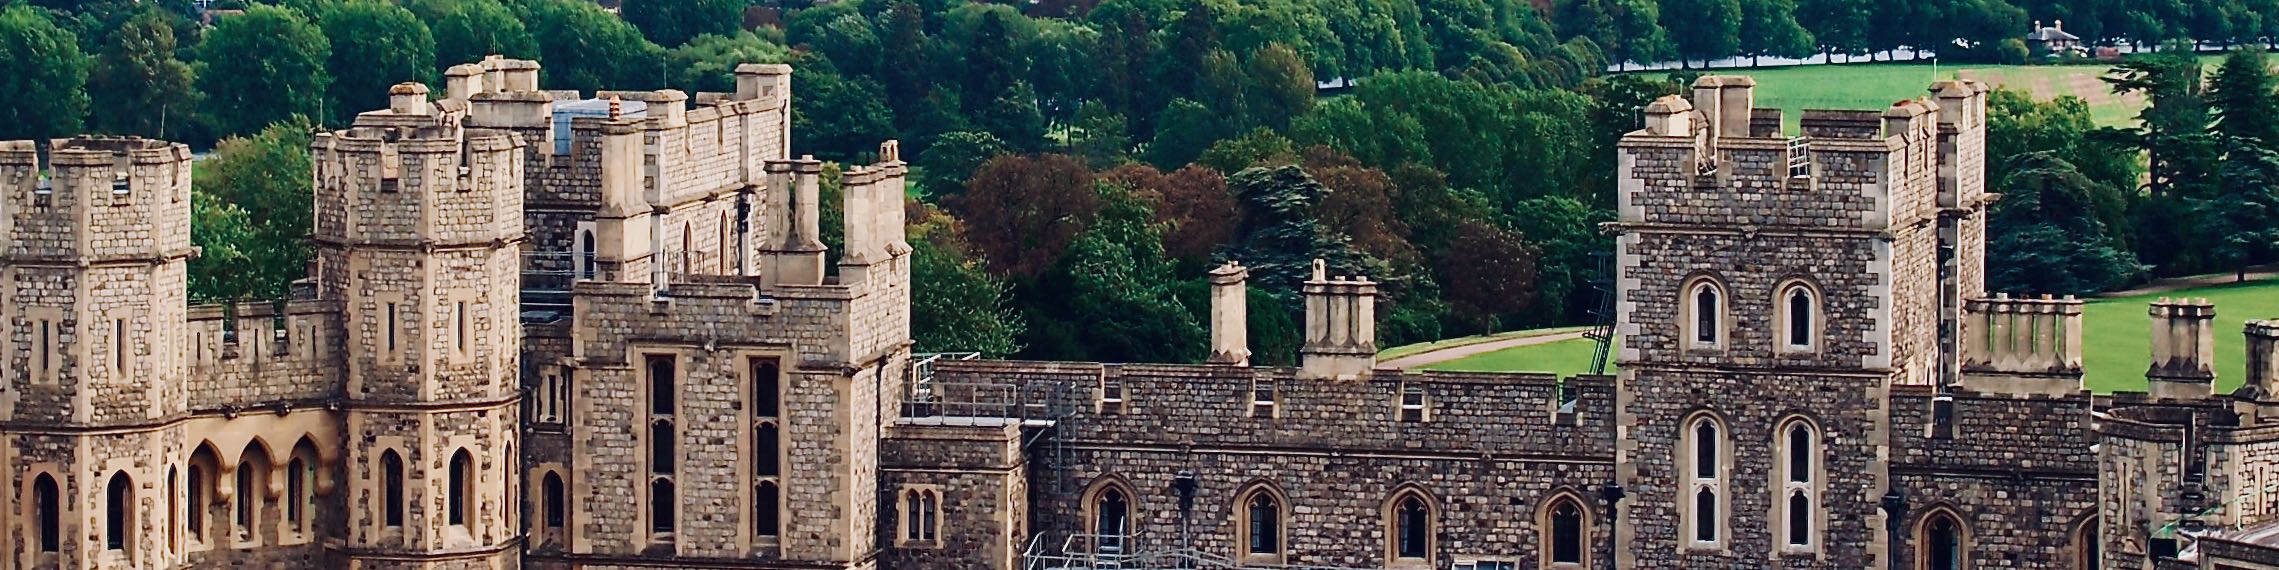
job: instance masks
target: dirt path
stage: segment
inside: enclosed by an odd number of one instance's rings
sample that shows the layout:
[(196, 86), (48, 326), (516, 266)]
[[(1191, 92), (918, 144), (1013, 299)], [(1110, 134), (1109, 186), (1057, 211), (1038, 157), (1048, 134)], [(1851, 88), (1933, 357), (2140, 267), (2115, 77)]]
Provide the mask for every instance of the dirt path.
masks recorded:
[(1582, 338), (1584, 331), (1571, 332), (1521, 337), (1426, 351), (1380, 362), (1379, 367), (1383, 368), (1406, 369), (1417, 368), (1448, 361), (1505, 349)]
[[(2237, 275), (2233, 273), (2218, 273), (2161, 279), (2134, 289), (2110, 292), (2097, 295), (2099, 297), (2121, 297), (2152, 294), (2182, 289), (2228, 284), (2238, 282)], [(2246, 275), (2246, 281), (2252, 282), (2279, 277), (2279, 264), (2267, 264), (2250, 268)]]

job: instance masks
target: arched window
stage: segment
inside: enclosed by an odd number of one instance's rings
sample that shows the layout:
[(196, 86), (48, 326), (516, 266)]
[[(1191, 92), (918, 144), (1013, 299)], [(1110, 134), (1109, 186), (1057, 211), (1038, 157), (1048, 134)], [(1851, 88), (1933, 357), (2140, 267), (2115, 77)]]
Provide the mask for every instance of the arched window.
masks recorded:
[(131, 519), (136, 511), (133, 499), (132, 483), (127, 474), (122, 471), (111, 477), (106, 489), (106, 513), (105, 536), (106, 550), (126, 550), (131, 543), (130, 531), (134, 526)]
[(1435, 513), (1432, 504), (1423, 494), (1414, 490), (1404, 490), (1396, 495), (1391, 505), (1389, 559), (1397, 561), (1430, 563), (1432, 557)]
[(732, 229), (728, 212), (721, 212), (718, 216), (718, 242), (715, 246), (719, 256), (716, 263), (718, 274), (729, 274), (729, 266), (732, 256), (732, 252), (736, 251), (731, 233)]
[(1587, 557), (1591, 552), (1587, 543), (1590, 525), (1587, 519), (1588, 513), (1581, 502), (1571, 495), (1562, 494), (1550, 502), (1540, 528), (1544, 528), (1543, 568), (1582, 568), (1587, 566)]
[(1716, 548), (1722, 545), (1722, 514), (1724, 503), (1723, 455), (1725, 451), (1722, 425), (1710, 414), (1699, 414), (1686, 424), (1684, 451), (1679, 463), (1689, 467), (1686, 488), (1691, 496), (1689, 509), (1683, 514), (1688, 523), (1685, 527), (1694, 548)]
[(232, 498), (234, 504), (236, 529), (238, 540), (243, 541), (255, 540), (256, 519), (260, 509), (260, 495), (262, 486), (257, 485), (258, 470), (266, 468), (250, 460), (240, 463), (235, 474), (235, 492)]
[(1818, 348), (1819, 318), (1819, 305), (1815, 291), (1809, 286), (1800, 281), (1792, 281), (1781, 286), (1778, 290), (1777, 305), (1777, 340), (1780, 350), (1788, 352), (1807, 352)]
[(673, 484), (670, 480), (661, 478), (652, 481), (650, 486), (651, 530), (653, 534), (668, 535), (674, 532), (677, 501)]
[(905, 488), (902, 493), (902, 511), (900, 515), (901, 538), (907, 547), (934, 548), (939, 537), (938, 532), (941, 500), (938, 489), (930, 487)]
[(781, 395), (780, 390), (780, 366), (774, 358), (756, 359), (753, 366), (755, 400), (754, 417), (775, 417), (779, 415)]
[(51, 553), (60, 552), (61, 533), (60, 494), (57, 483), (50, 475), (43, 473), (35, 479), (33, 487), (33, 499), (35, 515), (39, 530), (39, 543), (41, 552)]
[(469, 517), (473, 470), (471, 455), (464, 449), (460, 449), (452, 457), (449, 464), (449, 481), (447, 512), (448, 525), (466, 525)]
[(543, 520), (547, 529), (560, 529), (565, 526), (566, 508), (564, 483), (558, 473), (549, 472), (542, 478), (542, 500), (544, 512)]
[(1095, 511), (1095, 532), (1101, 536), (1112, 537), (1120, 537), (1128, 535), (1129, 501), (1120, 489), (1111, 487), (1102, 492)]
[(681, 250), (679, 254), (679, 263), (678, 272), (685, 274), (696, 272), (691, 262), (693, 253), (693, 234), (692, 223), (684, 222), (681, 234)]
[(180, 516), (179, 473), (175, 467), (169, 467), (167, 477), (165, 493), (168, 522), (167, 527), (167, 540), (166, 547), (168, 552), (180, 551), (180, 533), (179, 528), (182, 523)]
[(405, 510), (404, 495), (404, 468), (402, 460), (394, 450), (387, 450), (381, 455), (380, 468), (383, 480), (381, 498), (384, 515), (384, 525), (388, 527), (403, 527)]
[(585, 279), (592, 279), (596, 277), (597, 267), (597, 247), (593, 231), (589, 230), (580, 230), (578, 239), (580, 250), (579, 268), (581, 277)]
[(1688, 280), (1681, 312), (1681, 334), (1686, 348), (1719, 348), (1723, 343), (1724, 337), (1723, 322), (1725, 303), (1724, 291), (1718, 283), (1706, 277)]
[(197, 464), (195, 457), (186, 477), (187, 491), (187, 503), (185, 507), (188, 531), (192, 539), (202, 542), (206, 540), (206, 512), (209, 505), (207, 471), (202, 465)]
[(1819, 460), (1818, 435), (1814, 425), (1802, 418), (1794, 418), (1782, 424), (1775, 447), (1782, 458), (1777, 467), (1778, 492), (1781, 499), (1778, 505), (1784, 550), (1809, 552), (1818, 546), (1816, 529), (1819, 525), (1817, 473)]
[(2073, 537), (2073, 567), (2079, 570), (2103, 570), (2099, 532), (2099, 516), (2090, 515), (2077, 525)]
[(756, 526), (760, 536), (776, 536), (781, 534), (780, 490), (775, 482), (768, 481), (760, 484), (756, 493), (755, 503), (756, 513)]
[(1283, 554), (1285, 513), (1282, 501), (1276, 492), (1264, 485), (1256, 485), (1240, 497), (1238, 505), (1241, 521), (1237, 528), (1242, 535), (1238, 541), (1242, 555), (1250, 560), (1279, 561)]
[(650, 356), (647, 361), (649, 374), (651, 413), (658, 415), (669, 415), (674, 413), (675, 407), (676, 385), (674, 359), (669, 356)]
[(1963, 570), (1967, 569), (1968, 535), (1967, 529), (1953, 511), (1941, 507), (1928, 513), (1917, 526), (1918, 567), (1924, 570)]
[(295, 456), (288, 463), (287, 517), (294, 531), (304, 533), (308, 531), (310, 479), (314, 472), (303, 458)]

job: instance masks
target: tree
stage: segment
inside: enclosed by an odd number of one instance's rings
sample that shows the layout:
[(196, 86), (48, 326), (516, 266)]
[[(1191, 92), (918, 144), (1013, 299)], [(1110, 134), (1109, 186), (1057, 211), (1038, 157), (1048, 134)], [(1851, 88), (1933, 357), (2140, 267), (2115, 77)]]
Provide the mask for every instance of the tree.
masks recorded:
[(1812, 54), (1815, 45), (1811, 35), (1795, 19), (1797, 8), (1795, 0), (1741, 0), (1740, 7), (1741, 11), (1738, 50), (1738, 54), (1751, 56), (1753, 66), (1760, 57), (1768, 55), (1787, 58), (1800, 58)]
[(521, 20), (498, 0), (415, 0), (407, 6), (423, 21), (427, 22), (435, 44), (435, 68), (446, 68), (453, 65), (477, 62), (489, 55), (495, 54), (518, 59), (532, 59), (540, 56), (537, 42)]
[(784, 46), (767, 41), (749, 32), (738, 32), (733, 35), (702, 35), (667, 53), (667, 59), (677, 75), (671, 86), (690, 94), (706, 92), (733, 93), (735, 89), (734, 69), (739, 65), (747, 63), (788, 63), (792, 57), (790, 50)]
[(1662, 25), (1669, 33), (1676, 47), (1676, 54), (1686, 65), (1697, 59), (1706, 61), (1739, 54), (1741, 38), (1742, 8), (1738, 0), (1661, 0), (1661, 13)]
[(943, 211), (912, 201), (911, 247), (911, 313), (912, 337), (917, 350), (931, 352), (972, 351), (999, 358), (1020, 351), (1019, 338), (1026, 328), (1020, 314), (1009, 306), (1011, 292), (1007, 283), (987, 273), (980, 262), (971, 258), (960, 234), (960, 222)]
[(745, 0), (624, 0), (621, 11), (624, 20), (637, 28), (649, 40), (664, 46), (679, 46), (700, 35), (731, 35), (741, 30)]
[(1221, 141), (1208, 149), (1194, 162), (1221, 172), (1236, 172), (1255, 166), (1281, 166), (1299, 163), (1299, 157), (1293, 142), (1269, 129), (1261, 127), (1237, 137)]
[(9, 104), (0, 106), (0, 140), (59, 138), (79, 133), (88, 112), (90, 100), (86, 90), (90, 63), (74, 34), (57, 26), (41, 9), (28, 6), (13, 6), (0, 11), (0, 90), (8, 94)]
[(351, 122), (357, 113), (388, 107), (390, 86), (404, 82), (430, 83), (435, 69), (435, 42), (428, 29), (413, 12), (395, 4), (373, 0), (349, 0), (328, 5), (320, 15), (320, 25), (331, 42), (329, 71), (333, 78), (331, 92), (336, 125)]
[(1538, 251), (1527, 244), (1519, 234), (1476, 220), (1468, 220), (1455, 225), (1449, 246), (1440, 250), (1435, 260), (1446, 300), (1453, 306), (1450, 315), (1465, 320), (1476, 330), (1493, 330), (1496, 316), (1524, 312), (1532, 307), (1537, 296)]
[[(225, 18), (207, 32), (199, 51), (197, 86), (206, 99), (205, 107), (214, 126), (221, 135), (252, 134), (293, 116), (320, 118), (325, 117), (327, 95), (332, 79), (326, 68), (332, 45), (320, 28), (293, 10), (258, 4), (249, 6), (243, 14)], [(295, 177), (307, 178), (306, 171)]]
[(1248, 64), (1246, 88), (1243, 99), (1247, 107), (1244, 115), (1255, 124), (1279, 130), (1287, 128), (1291, 120), (1309, 110), (1313, 102), (1316, 85), (1313, 73), (1296, 52), (1280, 44), (1273, 44), (1254, 52)]
[(1080, 346), (1085, 359), (1115, 362), (1198, 362), (1204, 355), (1206, 334), (1193, 311), (1175, 296), (1172, 284), (1177, 281), (1164, 254), (1147, 205), (1115, 185), (1098, 185), (1092, 189), (1102, 206), (1096, 224), (1086, 230), (1070, 247), (1061, 263), (1035, 286), (1036, 290), (1066, 293), (1038, 295), (1040, 312), (1052, 316), (1059, 334), (1072, 340), (1052, 343), (1062, 350)]
[(2023, 294), (2089, 294), (2114, 289), (2132, 282), (2143, 270), (2135, 255), (2113, 240), (2095, 212), (2095, 196), (2112, 190), (2097, 188), (2100, 184), (2080, 174), (2071, 165), (2049, 153), (2033, 153), (2011, 158), (2005, 168), (2010, 174), (1997, 182), (2005, 197), (1990, 208), (1988, 247), (1989, 286), (1992, 290)]
[(258, 233), (249, 213), (236, 205), (227, 202), (202, 189), (192, 189), (192, 244), (200, 248), (199, 255), (188, 262), (188, 293), (191, 298), (202, 301), (243, 299), (255, 297), (255, 290), (265, 286), (265, 279), (247, 249), (260, 245)]
[(2084, 186), (2092, 213), (2102, 224), (2103, 237), (2124, 248), (2135, 243), (2134, 224), (2129, 220), (2130, 196), (2142, 173), (2135, 148), (2123, 148), (2092, 134), (2098, 130), (2085, 100), (2067, 95), (2048, 102), (2037, 102), (2030, 93), (2000, 88), (1989, 96), (1987, 147), (1988, 179), (1996, 184), (1994, 192), (2011, 192), (1998, 184), (2010, 179), (2012, 166), (2047, 167), (2049, 160), (2016, 160), (2030, 154), (2042, 154), (2066, 164), (2064, 168), (2087, 178), (2095, 184)]
[(2206, 130), (2211, 121), (2201, 88), (2201, 68), (2196, 58), (2189, 55), (2165, 52), (2133, 58), (2115, 66), (2104, 79), (2117, 94), (2141, 94), (2151, 102), (2139, 115), (2139, 127), (2123, 132), (2148, 153), (2149, 189), (2154, 198), (2174, 193), (2187, 196), (2209, 194), (2215, 183), (2215, 162), (2221, 150)]
[(1822, 52), (1829, 54), (1865, 54), (1869, 48), (1868, 40), (1876, 6), (1869, 0), (1799, 0), (1797, 21), (1812, 35)]
[(1241, 206), (1241, 222), (1236, 231), (1236, 239), (1229, 246), (1229, 258), (1242, 260), (1259, 286), (1280, 291), (1295, 291), (1310, 273), (1312, 259), (1323, 259), (1340, 274), (1383, 274), (1366, 270), (1363, 258), (1334, 232), (1322, 227), (1316, 207), (1331, 191), (1295, 164), (1276, 167), (1249, 168), (1229, 177), (1229, 185)]
[(959, 131), (946, 134), (939, 138), (926, 154), (917, 155), (916, 162), (927, 196), (954, 196), (963, 192), (970, 177), (983, 164), (1002, 155), (1011, 154), (1010, 148), (1001, 140), (985, 132)]
[(2219, 194), (2199, 202), (2201, 226), (2197, 228), (2201, 235), (2212, 239), (2210, 259), (2219, 266), (2232, 269), (2238, 281), (2245, 281), (2248, 266), (2271, 260), (2279, 241), (2279, 206), (2279, 152), (2253, 144), (2252, 139), (2231, 138), (2221, 171), (2223, 182)]
[(1155, 216), (1153, 222), (1163, 229), (1162, 241), (1165, 254), (1196, 269), (1201, 268), (1216, 248), (1230, 240), (1239, 221), (1239, 210), (1223, 175), (1206, 167), (1190, 165), (1168, 174), (1149, 166), (1134, 164), (1119, 167), (1100, 174), (1102, 180), (1131, 189), (1134, 195), (1147, 203)]
[(792, 132), (794, 148), (808, 149), (816, 156), (831, 160), (846, 160), (871, 151), (882, 141), (893, 138), (893, 116), (883, 103), (882, 88), (869, 78), (843, 77), (826, 66), (806, 66), (792, 76), (794, 124), (801, 126)]
[(1146, 161), (1160, 169), (1175, 168), (1193, 161), (1221, 137), (1223, 128), (1220, 117), (1201, 104), (1187, 99), (1179, 99), (1166, 106), (1153, 122), (1156, 127), (1155, 137), (1144, 150)]
[(2260, 49), (2250, 47), (2235, 50), (2228, 56), (2208, 83), (2206, 96), (2214, 115), (2214, 131), (2225, 136), (2249, 139), (2279, 149), (2279, 81), (2274, 80), (2268, 59)]
[(637, 29), (591, 2), (580, 0), (525, 0), (523, 20), (538, 46), (545, 86), (551, 89), (569, 89), (591, 92), (607, 89), (632, 90), (664, 87), (670, 78), (662, 60), (664, 49), (645, 39)]
[[(214, 239), (231, 239), (226, 252), (210, 263), (194, 259), (192, 273), (214, 277), (222, 283), (211, 285), (207, 292), (221, 296), (274, 298), (286, 294), (292, 281), (303, 277), (310, 252), (305, 236), (309, 235), (314, 197), (308, 180), (313, 168), (309, 153), (311, 124), (302, 120), (274, 124), (249, 138), (232, 138), (222, 141), (194, 173), (194, 186), (219, 202), (196, 214)], [(252, 239), (236, 240), (239, 235), (250, 235)]]
[(174, 58), (175, 36), (166, 16), (146, 12), (124, 24), (105, 45), (88, 80), (88, 89), (96, 108), (104, 111), (93, 116), (93, 128), (100, 132), (166, 139), (170, 127), (178, 130), (196, 106), (190, 66)]
[(968, 181), (966, 193), (949, 202), (952, 208), (967, 224), (967, 236), (995, 273), (1020, 278), (1033, 278), (1058, 264), (1064, 252), (1090, 227), (1103, 206), (1093, 187), (1093, 174), (1077, 159), (1064, 155), (1048, 154), (1024, 156), (1002, 155), (983, 164)]
[(1612, 54), (1618, 64), (1633, 62), (1642, 64), (1656, 62), (1672, 55), (1674, 48), (1660, 22), (1659, 3), (1653, 0), (1613, 0), (1612, 11), (1613, 41), (1599, 43)]

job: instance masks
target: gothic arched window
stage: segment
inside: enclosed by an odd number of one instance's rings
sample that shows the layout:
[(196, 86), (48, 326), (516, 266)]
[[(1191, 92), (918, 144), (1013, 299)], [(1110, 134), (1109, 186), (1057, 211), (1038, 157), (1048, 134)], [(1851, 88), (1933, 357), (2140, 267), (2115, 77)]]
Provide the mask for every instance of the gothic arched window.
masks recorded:
[(1427, 561), (1431, 560), (1434, 529), (1434, 509), (1425, 496), (1415, 490), (1407, 490), (1396, 495), (1391, 512), (1392, 530), (1391, 559), (1396, 560)]
[(39, 531), (39, 544), (41, 552), (53, 553), (60, 551), (61, 533), (60, 493), (57, 483), (50, 475), (43, 473), (35, 479), (33, 487), (33, 499), (36, 519)]
[(105, 532), (106, 550), (125, 550), (131, 543), (130, 531), (134, 526), (131, 519), (136, 510), (133, 498), (133, 484), (126, 473), (120, 471), (111, 477), (106, 489), (106, 519)]
[(1686, 450), (1679, 464), (1687, 466), (1686, 488), (1691, 496), (1690, 507), (1683, 515), (1690, 524), (1685, 528), (1693, 547), (1714, 548), (1722, 545), (1723, 471), (1723, 428), (1716, 418), (1708, 414), (1699, 414), (1688, 423), (1684, 433), (1685, 445), (1680, 448)]
[(457, 525), (467, 525), (470, 518), (473, 470), (471, 455), (464, 449), (460, 449), (452, 457), (449, 464), (449, 481), (447, 513), (448, 524)]
[(1777, 288), (1776, 305), (1776, 341), (1778, 350), (1786, 352), (1811, 352), (1819, 347), (1821, 315), (1819, 297), (1814, 288), (1802, 281), (1789, 281)]
[(1778, 464), (1778, 477), (1781, 502), (1776, 505), (1779, 510), (1785, 549), (1795, 551), (1809, 551), (1818, 547), (1816, 529), (1819, 525), (1817, 470), (1821, 453), (1818, 446), (1819, 437), (1813, 424), (1802, 418), (1794, 418), (1781, 425), (1776, 447), (1782, 459)]
[(404, 465), (398, 454), (393, 450), (387, 450), (381, 455), (380, 464), (383, 479), (381, 500), (384, 513), (384, 526), (393, 527), (403, 526), (405, 513), (404, 492)]
[(1918, 525), (1917, 538), (1919, 567), (1923, 570), (1963, 570), (1967, 569), (1968, 539), (1967, 529), (1953, 511), (1942, 508), (1930, 512)]
[(1589, 552), (1587, 512), (1581, 502), (1570, 495), (1562, 495), (1552, 501), (1546, 514), (1547, 524), (1546, 552), (1543, 559), (1547, 562), (1546, 566), (1567, 567), (1584, 567)]
[(559, 529), (564, 527), (566, 518), (566, 506), (564, 482), (558, 473), (550, 472), (543, 477), (541, 485), (542, 502), (544, 510), (543, 519), (545, 527), (549, 529)]
[(1724, 341), (1724, 318), (1726, 307), (1726, 295), (1721, 285), (1706, 276), (1687, 281), (1681, 301), (1680, 318), (1681, 337), (1685, 348), (1720, 348)]
[(1238, 541), (1241, 546), (1241, 552), (1247, 557), (1267, 557), (1278, 561), (1284, 552), (1284, 508), (1280, 497), (1270, 488), (1259, 484), (1241, 496), (1239, 505), (1242, 521), (1238, 528), (1242, 535)]

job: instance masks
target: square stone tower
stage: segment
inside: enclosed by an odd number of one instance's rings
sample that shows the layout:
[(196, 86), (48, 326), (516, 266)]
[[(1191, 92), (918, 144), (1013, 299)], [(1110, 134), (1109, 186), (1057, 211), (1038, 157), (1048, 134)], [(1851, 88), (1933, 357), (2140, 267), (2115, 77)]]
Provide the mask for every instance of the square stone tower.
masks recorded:
[(1884, 533), (1877, 503), (1888, 482), (1884, 457), (1892, 385), (1939, 383), (1953, 364), (1960, 300), (1977, 292), (1978, 248), (1957, 245), (1982, 235), (1976, 197), (1982, 193), (1983, 88), (1967, 83), (1941, 84), (1938, 98), (1907, 99), (1880, 111), (1807, 111), (1798, 137), (1784, 135), (1779, 110), (1753, 108), (1753, 80), (1713, 75), (1696, 82), (1691, 98), (1665, 97), (1646, 109), (1646, 128), (1627, 135), (1620, 144), (1617, 326), (1620, 337), (1617, 474), (1630, 493), (1617, 530), (1623, 567), (1783, 567), (1850, 568), (1880, 566)]

